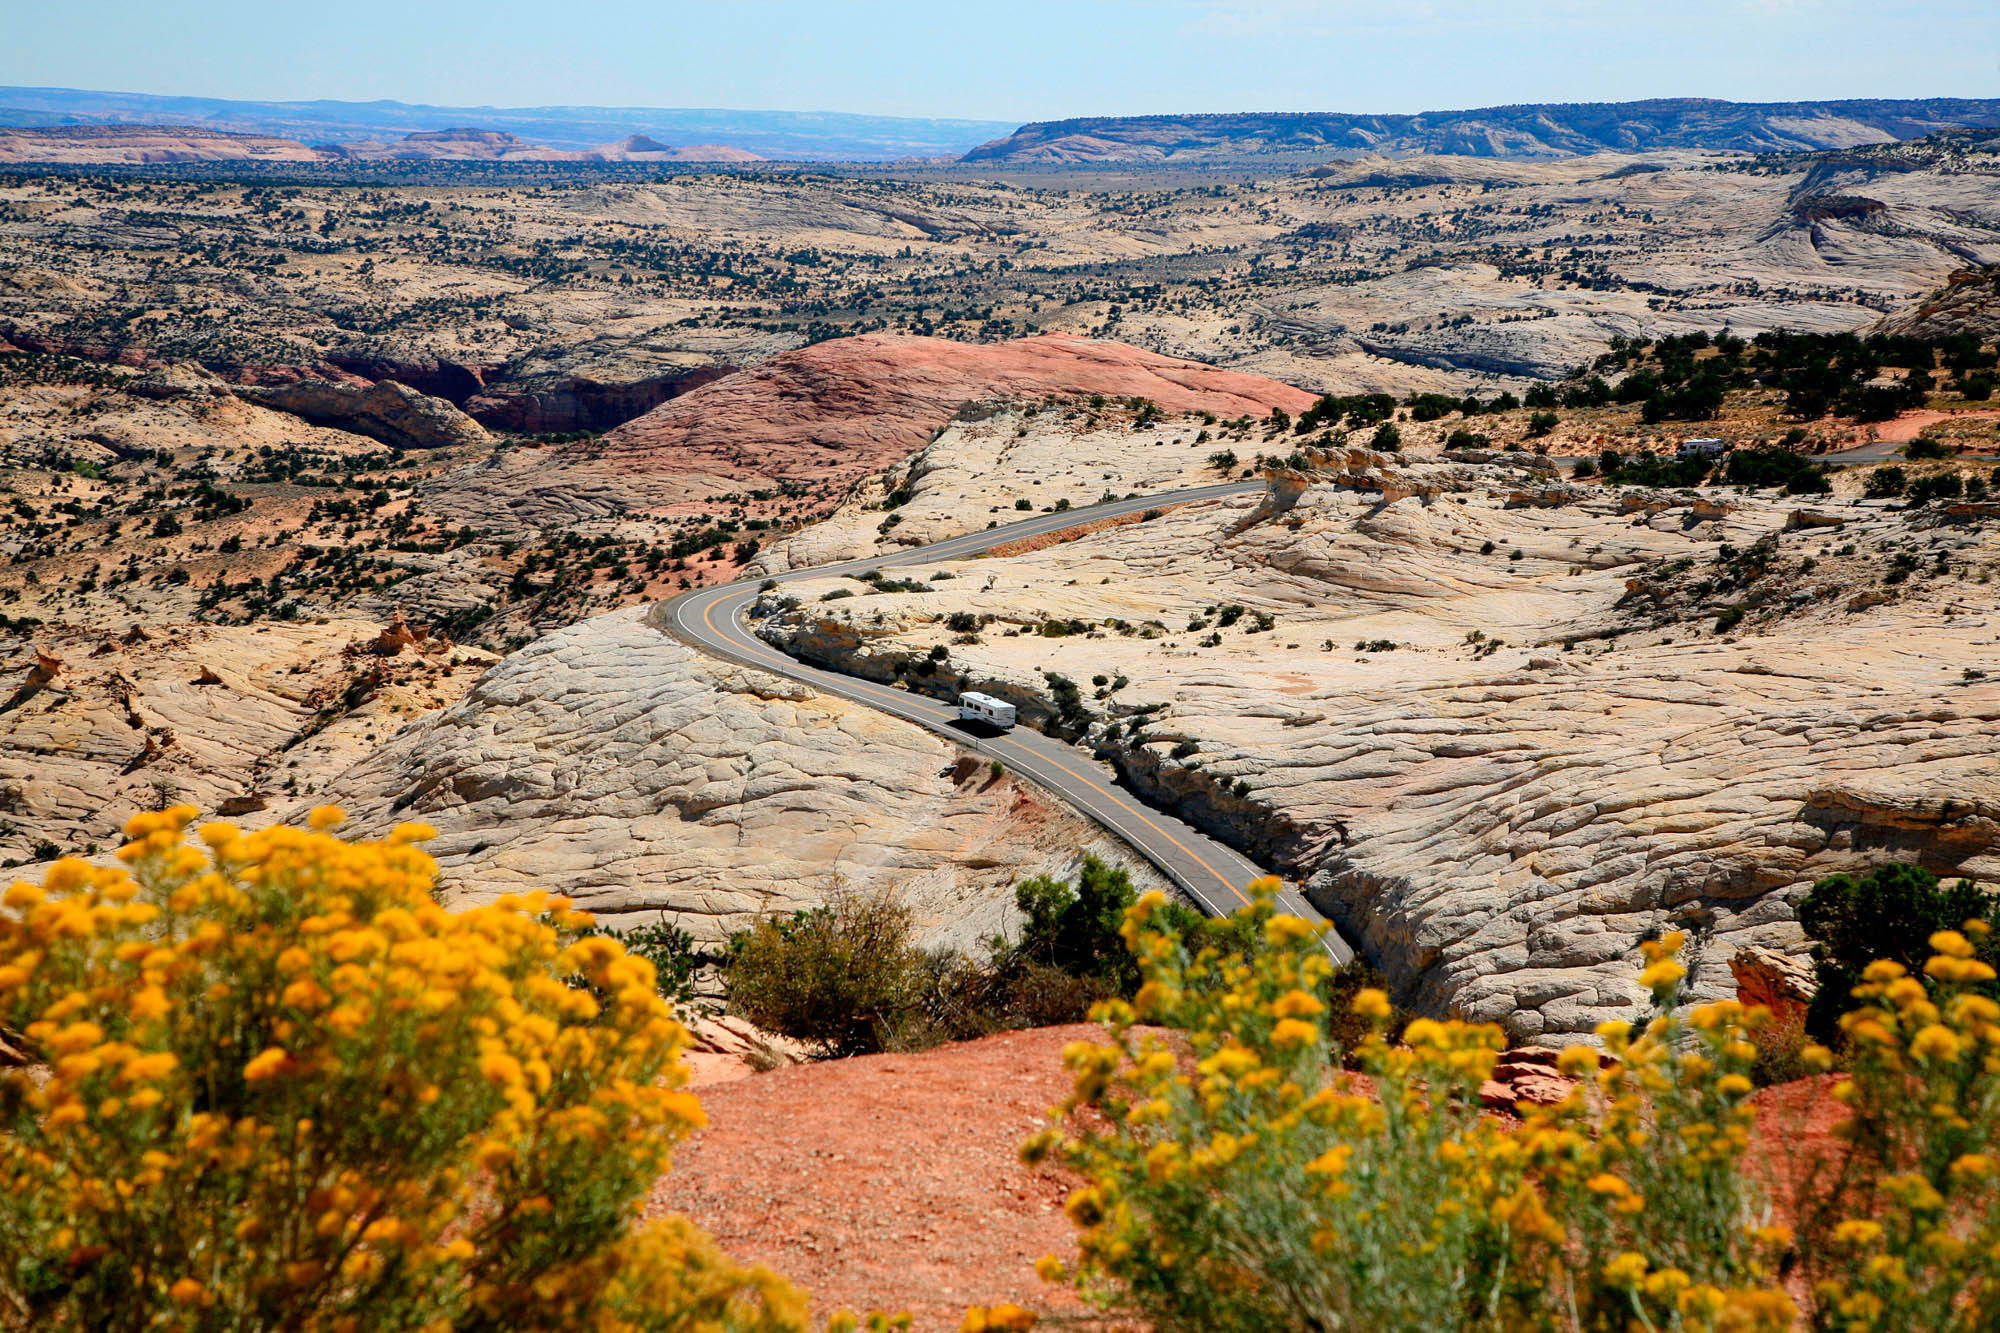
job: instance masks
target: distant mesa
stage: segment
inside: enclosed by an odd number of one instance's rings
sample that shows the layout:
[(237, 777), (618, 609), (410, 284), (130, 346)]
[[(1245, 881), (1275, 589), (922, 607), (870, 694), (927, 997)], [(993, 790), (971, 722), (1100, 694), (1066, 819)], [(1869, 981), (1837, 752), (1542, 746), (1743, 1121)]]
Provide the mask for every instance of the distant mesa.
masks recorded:
[(632, 161), (749, 163), (768, 160), (761, 156), (743, 149), (717, 144), (708, 144), (676, 147), (663, 144), (645, 135), (634, 134), (620, 141), (591, 150), (588, 156), (605, 161)]
[(1672, 150), (1768, 152), (1829, 150), (1916, 138), (1947, 129), (2000, 126), (2000, 99), (1870, 99), (1785, 103), (1744, 103), (1684, 98), (1615, 103), (1535, 104), (1401, 115), (1333, 113), (1195, 114), (1061, 120), (1025, 125), (1011, 135), (970, 150), (963, 161), (1008, 164), (1195, 162), (1243, 157), (1430, 154), (1444, 156), (1554, 158), (1605, 152), (1633, 153)]
[[(201, 161), (749, 163), (768, 160), (958, 161), (992, 165), (1189, 164), (1274, 160), (1306, 166), (1344, 158), (1414, 156), (1527, 160), (1667, 151), (1787, 152), (1857, 150), (1952, 130), (2000, 127), (2000, 99), (1874, 99), (1755, 104), (1681, 97), (1618, 103), (1533, 104), (1391, 115), (1335, 112), (1196, 114), (1070, 119), (1027, 124), (980, 144), (970, 133), (999, 129), (984, 123), (673, 109), (593, 108), (481, 109), (350, 103), (243, 103), (50, 89), (0, 88), (0, 120), (26, 121), (32, 127), (0, 128), (0, 163), (141, 165)], [(50, 124), (53, 116), (102, 124)], [(662, 134), (703, 141), (674, 146)], [(482, 127), (443, 117), (480, 117)]]
[(639, 134), (594, 149), (568, 150), (532, 143), (510, 132), (472, 127), (413, 132), (394, 140), (366, 139), (311, 146), (292, 139), (185, 126), (84, 125), (28, 128), (0, 127), (0, 163), (67, 165), (168, 165), (180, 163), (248, 161), (350, 163), (413, 162), (633, 162), (750, 163), (766, 160), (753, 152), (725, 145), (670, 146)]
[(635, 135), (689, 157), (665, 160), (738, 160), (713, 154), (717, 144), (763, 159), (790, 161), (886, 161), (916, 158), (953, 160), (972, 147), (1013, 131), (1011, 122), (709, 108), (568, 106), (456, 107), (394, 101), (258, 101), (44, 87), (0, 86), (0, 125), (43, 127), (82, 125), (133, 126), (189, 126), (324, 145), (370, 142), (390, 146), (411, 132), (436, 132), (469, 125), (511, 133), (526, 143), (569, 152), (591, 153)]
[(198, 162), (309, 162), (322, 160), (322, 154), (295, 140), (262, 135), (231, 133), (194, 127), (172, 126), (113, 126), (83, 125), (45, 128), (0, 128), (0, 163), (68, 165), (163, 165)]
[(582, 154), (542, 148), (507, 132), (461, 127), (438, 131), (416, 132), (390, 143), (367, 140), (323, 146), (319, 151), (330, 158), (355, 161), (524, 161), (579, 160)]

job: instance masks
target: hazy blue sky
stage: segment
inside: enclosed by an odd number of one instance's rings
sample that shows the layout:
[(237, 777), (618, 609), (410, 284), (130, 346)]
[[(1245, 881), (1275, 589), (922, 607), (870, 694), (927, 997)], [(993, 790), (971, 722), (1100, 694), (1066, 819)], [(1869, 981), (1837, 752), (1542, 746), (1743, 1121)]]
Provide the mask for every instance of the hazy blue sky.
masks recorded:
[(263, 99), (382, 99), (469, 105), (592, 104), (826, 110), (1019, 121), (1081, 115), (1207, 110), (1421, 111), (1517, 102), (1697, 95), (1743, 100), (2000, 95), (2000, 4), (1993, 0), (1865, 3), (1859, 0), (1369, 0), (1018, 0), (983, 4), (798, 0), (584, 0), (539, 5), (496, 0), (352, 0), (332, 5), (263, 0), (0, 0), (0, 83)]

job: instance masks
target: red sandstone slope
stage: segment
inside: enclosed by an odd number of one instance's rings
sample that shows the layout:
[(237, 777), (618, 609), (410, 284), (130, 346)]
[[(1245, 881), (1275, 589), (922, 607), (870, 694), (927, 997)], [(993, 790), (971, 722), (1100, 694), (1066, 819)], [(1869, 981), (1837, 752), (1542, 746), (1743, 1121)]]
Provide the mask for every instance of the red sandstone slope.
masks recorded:
[(1149, 398), (1171, 413), (1207, 410), (1221, 417), (1265, 416), (1274, 405), (1296, 413), (1313, 403), (1313, 395), (1276, 381), (1148, 352), (1131, 346), (1054, 334), (994, 344), (972, 344), (932, 338), (875, 334), (825, 342), (796, 350), (675, 399), (611, 432), (600, 441), (602, 450), (637, 467), (684, 466), (779, 481), (804, 467), (822, 477), (843, 482), (879, 470), (923, 446), (962, 404), (972, 400), (1000, 396), (1090, 395)]
[(683, 394), (591, 442), (545, 450), (516, 450), (492, 464), (456, 472), (427, 490), (427, 502), (453, 517), (489, 525), (504, 513), (530, 526), (626, 511), (665, 511), (725, 494), (804, 487), (807, 512), (829, 509), (846, 487), (922, 448), (964, 403), (987, 398), (1103, 395), (1112, 399), (1147, 397), (1169, 413), (1209, 411), (1221, 418), (1267, 415), (1274, 406), (1296, 414), (1313, 403), (1315, 396), (1277, 381), (1149, 352), (1128, 345), (1053, 334), (994, 344), (877, 334), (828, 341), (791, 351)]

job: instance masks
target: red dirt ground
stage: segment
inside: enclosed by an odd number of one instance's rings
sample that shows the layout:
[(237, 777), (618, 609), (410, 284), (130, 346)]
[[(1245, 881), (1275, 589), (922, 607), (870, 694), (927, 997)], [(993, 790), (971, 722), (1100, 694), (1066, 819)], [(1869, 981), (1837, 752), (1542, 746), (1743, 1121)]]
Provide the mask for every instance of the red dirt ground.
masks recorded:
[(787, 1068), (700, 1089), (711, 1126), (684, 1145), (650, 1199), (648, 1213), (681, 1212), (704, 1227), (733, 1258), (767, 1264), (810, 1292), (818, 1315), (843, 1307), (911, 1312), (918, 1330), (956, 1330), (967, 1305), (1010, 1301), (1034, 1309), (1077, 1311), (1075, 1299), (1036, 1278), (1031, 1264), (1044, 1253), (1074, 1258), (1073, 1230), (1060, 1208), (1073, 1184), (1055, 1170), (1020, 1166), (1016, 1151), (1070, 1087), (1059, 1053), (1070, 1040), (1103, 1040), (1101, 1028), (1080, 1025), (1005, 1033), (916, 1055), (880, 1055)]
[[(914, 1055), (884, 1055), (792, 1066), (699, 1089), (711, 1125), (681, 1148), (671, 1173), (655, 1186), (647, 1211), (685, 1213), (739, 1261), (764, 1263), (811, 1292), (819, 1317), (841, 1307), (911, 1312), (918, 1330), (956, 1330), (967, 1305), (1008, 1301), (1051, 1314), (1081, 1312), (1073, 1295), (1038, 1280), (1031, 1265), (1043, 1253), (1074, 1259), (1074, 1232), (1060, 1208), (1074, 1182), (1053, 1168), (1030, 1170), (1018, 1164), (1017, 1148), (1070, 1088), (1059, 1054), (1068, 1041), (1104, 1039), (1100, 1027), (1077, 1025), (1007, 1033)], [(1795, 1190), (1811, 1186), (1811, 1163), (1837, 1149), (1830, 1128), (1847, 1113), (1827, 1093), (1836, 1078), (1822, 1076), (1759, 1091), (1751, 1161), (1771, 1191), (1777, 1219), (1790, 1221)]]
[(1984, 420), (2000, 417), (2000, 412), (1976, 410), (1947, 412), (1943, 411), (1925, 410), (1905, 413), (1890, 421), (1875, 426), (1874, 437), (1885, 442), (1914, 442), (1925, 428), (1943, 421), (1956, 420)]

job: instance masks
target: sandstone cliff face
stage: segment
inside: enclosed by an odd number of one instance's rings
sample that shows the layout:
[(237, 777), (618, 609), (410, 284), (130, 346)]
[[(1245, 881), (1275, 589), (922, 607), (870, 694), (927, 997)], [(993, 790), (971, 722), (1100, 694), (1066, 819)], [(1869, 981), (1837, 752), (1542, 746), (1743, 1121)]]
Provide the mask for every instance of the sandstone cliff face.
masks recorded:
[(1221, 417), (1266, 416), (1274, 406), (1295, 413), (1310, 405), (1314, 396), (1281, 383), (1113, 344), (1052, 335), (996, 344), (974, 344), (927, 338), (871, 335), (825, 342), (790, 352), (682, 395), (590, 444), (511, 456), (498, 465), (457, 471), (430, 488), (426, 497), (446, 512), (488, 516), (504, 510), (531, 525), (622, 510), (655, 509), (716, 494), (803, 486), (829, 499), (849, 485), (923, 447), (966, 401), (998, 395), (1144, 397), (1170, 412), (1209, 411)]
[(416, 817), (438, 826), (437, 853), (455, 901), (472, 901), (531, 887), (566, 893), (613, 922), (640, 923), (665, 910), (702, 941), (713, 944), (760, 912), (812, 907), (835, 893), (893, 888), (916, 910), (926, 942), (972, 949), (1013, 920), (1011, 885), (1020, 876), (1069, 870), (1083, 849), (1132, 866), (1136, 883), (1154, 887), (1157, 877), (1089, 826), (986, 767), (957, 762), (959, 751), (921, 730), (762, 673), (712, 662), (674, 643), (634, 607), (561, 630), (510, 656), (457, 705), (423, 719), (331, 783), (330, 792), (368, 830)]
[[(1051, 548), (948, 566), (926, 591), (823, 598), (834, 583), (790, 584), (767, 601), (766, 636), (806, 656), (921, 687), (994, 689), (1050, 713), (1046, 671), (1068, 675), (1099, 719), (1090, 740), (1159, 802), (1306, 880), (1310, 894), (1417, 1005), (1504, 1022), (1518, 1039), (1579, 1035), (1638, 1006), (1632, 951), (1649, 930), (1688, 929), (1695, 996), (1733, 995), (1728, 959), (1742, 945), (1800, 950), (1794, 905), (1815, 877), (1899, 857), (1982, 879), (2000, 872), (2000, 775), (1990, 756), (2000, 712), (1999, 536), (1840, 499), (1818, 506), (1845, 528), (1787, 528), (1793, 505), (1774, 500), (1604, 493), (1527, 505), (1520, 477), (1478, 465), (1386, 464), (1357, 453), (1338, 461), (1352, 486), (1290, 483), (1266, 498), (1189, 506)], [(1659, 603), (1734, 576), (1753, 547), (1766, 571), (1732, 595), (1743, 623), (1719, 634), (1713, 611), (1669, 613)], [(1896, 552), (1921, 566), (1917, 577), (1881, 583)], [(956, 611), (994, 618), (971, 635), (943, 623)], [(929, 678), (914, 670), (941, 644), (947, 656)]]
[(394, 448), (428, 448), (485, 443), (490, 438), (479, 424), (445, 400), (428, 396), (393, 380), (383, 380), (365, 388), (321, 380), (301, 380), (293, 383), (266, 387), (242, 386), (235, 391), (252, 402), (297, 416), (313, 424), (335, 428), (375, 439)]
[(1884, 319), (1880, 325), (1884, 331), (1937, 339), (1968, 332), (1987, 342), (2000, 335), (2000, 265), (1965, 270), (1952, 274), (1945, 288), (1910, 309)]
[(526, 433), (590, 432), (607, 430), (643, 415), (661, 404), (732, 372), (733, 367), (714, 366), (626, 381), (605, 382), (589, 376), (575, 375), (509, 382), (472, 394), (461, 406), (481, 424), (491, 428)]

